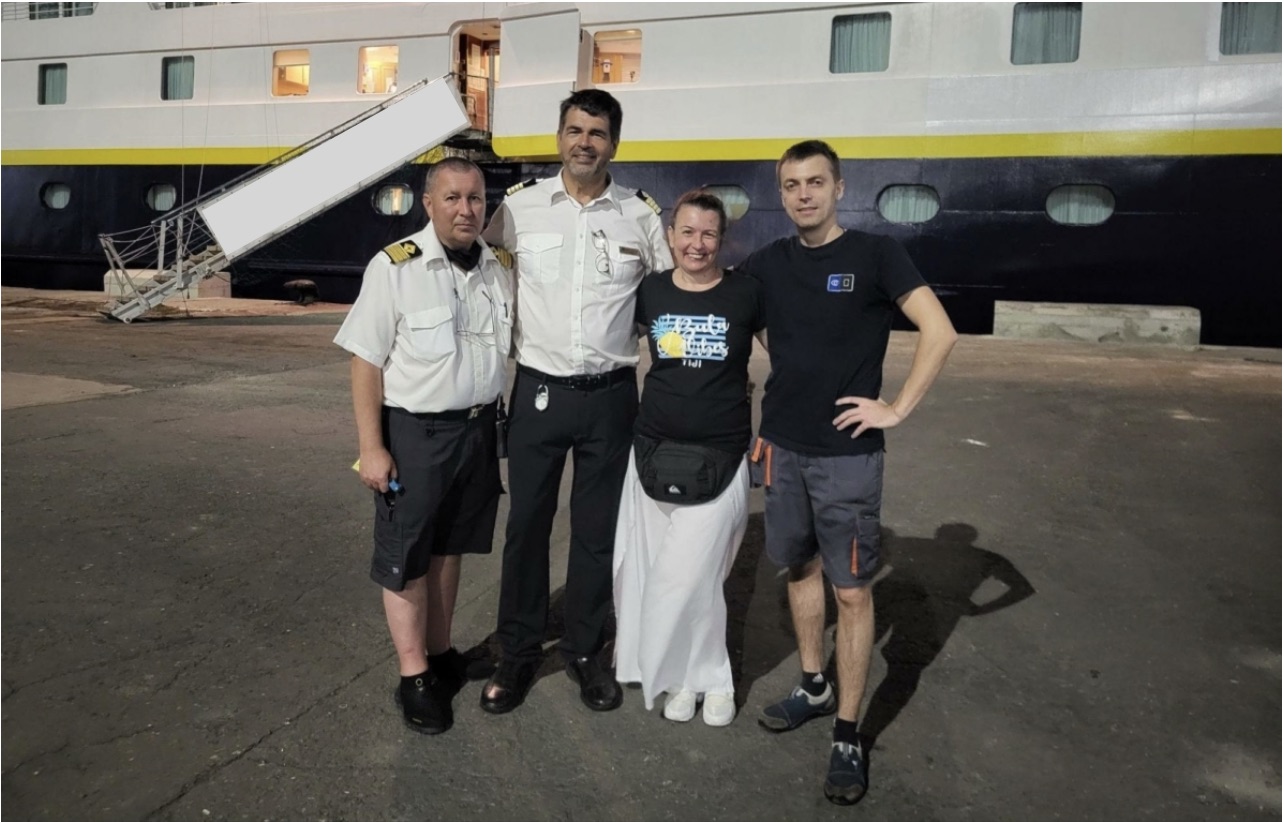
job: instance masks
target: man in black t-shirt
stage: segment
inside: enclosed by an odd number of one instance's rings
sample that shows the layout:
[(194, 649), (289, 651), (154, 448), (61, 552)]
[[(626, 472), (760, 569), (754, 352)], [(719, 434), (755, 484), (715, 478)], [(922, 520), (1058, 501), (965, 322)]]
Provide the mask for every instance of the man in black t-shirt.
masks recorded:
[[(801, 683), (784, 699), (764, 709), (758, 723), (771, 731), (789, 731), (811, 718), (837, 711), (825, 795), (836, 804), (853, 804), (866, 792), (868, 771), (856, 727), (873, 645), (874, 617), (870, 584), (878, 569), (884, 430), (900, 424), (922, 399), (940, 371), (957, 337), (947, 314), (900, 244), (892, 239), (841, 228), (837, 221), (837, 203), (844, 191), (839, 160), (832, 148), (820, 141), (805, 141), (788, 149), (777, 166), (783, 206), (797, 228), (797, 236), (781, 239), (752, 254), (739, 268), (763, 282), (772, 372), (765, 386), (760, 433), (751, 453), (757, 479), (765, 486), (767, 553), (776, 564), (789, 568), (788, 592), (803, 673)], [(921, 332), (910, 372), (899, 395), (890, 404), (880, 399), (883, 366), (893, 317), (898, 307)], [(828, 577), (838, 603), (837, 658), (837, 697), (823, 675), (824, 578)]]

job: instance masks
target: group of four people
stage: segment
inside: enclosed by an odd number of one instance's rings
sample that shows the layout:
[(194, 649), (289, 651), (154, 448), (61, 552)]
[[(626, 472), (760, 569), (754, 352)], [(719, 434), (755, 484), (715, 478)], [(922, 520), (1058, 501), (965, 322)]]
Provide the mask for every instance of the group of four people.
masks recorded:
[[(665, 718), (690, 721), (702, 699), (705, 723), (726, 726), (736, 715), (722, 588), (746, 529), (750, 480), (766, 489), (766, 552), (788, 572), (788, 590), (803, 672), (798, 687), (763, 711), (758, 723), (776, 732), (837, 712), (824, 793), (845, 805), (864, 794), (868, 778), (856, 725), (875, 631), (870, 585), (878, 568), (884, 430), (904, 421), (933, 383), (957, 337), (945, 312), (898, 242), (840, 227), (836, 216), (844, 185), (837, 155), (814, 139), (790, 147), (776, 167), (782, 202), (798, 232), (753, 254), (733, 271), (716, 264), (728, 217), (719, 199), (699, 190), (677, 200), (667, 230), (651, 197), (616, 185), (607, 170), (620, 142), (622, 111), (610, 93), (584, 89), (562, 101), (557, 136), (561, 174), (513, 187), (486, 228), (483, 172), (467, 159), (447, 158), (428, 169), (423, 200), (430, 222), (424, 230), (383, 250), (367, 267), (359, 297), (334, 341), (350, 352), (362, 482), (375, 493), (373, 578), (379, 585), (402, 677), (395, 696), (409, 727), (429, 734), (451, 726), (451, 698), (467, 679), (490, 677), (480, 696), (483, 710), (502, 715), (523, 703), (541, 660), (549, 604), (550, 538), (567, 451), (572, 453), (571, 529), (561, 652), (588, 708), (611, 711), (623, 701), (619, 681), (640, 683), (647, 708), (665, 693)], [(506, 446), (510, 500), (496, 630), (503, 653), (497, 667), (452, 648), (451, 627), (462, 554), (490, 552), (501, 485), (497, 458)], [(890, 323), (897, 306), (921, 331), (910, 372), (894, 402), (879, 400)], [(767, 345), (771, 362), (757, 439), (752, 437), (747, 370), (754, 338)], [(822, 673), (826, 577), (838, 601), (837, 693)], [(638, 402), (638, 333), (646, 334), (652, 362)], [(617, 621), (614, 670), (600, 658), (612, 609)], [(506, 418), (502, 396), (510, 346), (518, 364)]]

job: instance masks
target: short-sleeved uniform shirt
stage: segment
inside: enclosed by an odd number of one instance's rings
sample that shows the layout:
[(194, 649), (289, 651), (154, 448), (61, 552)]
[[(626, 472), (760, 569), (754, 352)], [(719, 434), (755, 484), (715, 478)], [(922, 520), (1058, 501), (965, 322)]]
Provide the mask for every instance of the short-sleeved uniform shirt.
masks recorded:
[(637, 364), (638, 358), (634, 323), (635, 295), (638, 284), (647, 273), (673, 266), (659, 214), (637, 192), (609, 183), (601, 195), (586, 205), (569, 196), (560, 174), (511, 192), (493, 216), (483, 235), (488, 243), (508, 249), (515, 256), (518, 314), (514, 340), (518, 363), (555, 376), (594, 375)]
[(762, 404), (760, 432), (764, 438), (796, 453), (820, 456), (867, 454), (884, 448), (883, 430), (869, 429), (853, 440), (849, 430), (837, 431), (831, 423), (840, 411), (834, 401), (843, 396), (879, 398), (882, 384), (882, 370), (897, 299), (926, 283), (901, 244), (891, 238), (848, 229), (840, 237), (818, 248), (805, 247), (796, 236), (778, 240), (757, 251), (736, 268), (762, 282), (767, 312), (771, 369)]
[(747, 392), (748, 366), (754, 334), (764, 327), (766, 318), (761, 282), (742, 274), (728, 271), (718, 284), (707, 291), (686, 291), (674, 285), (672, 269), (647, 276), (638, 289), (636, 323), (646, 326), (652, 364), (646, 375), (635, 431), (643, 436), (705, 445), (732, 452), (744, 452), (751, 436), (751, 409)]
[(336, 344), (383, 370), (384, 404), (417, 413), (432, 413), (462, 409), (495, 401), (504, 390), (513, 319), (513, 296), (508, 272), (484, 244), (478, 267), (466, 272), (449, 261), (431, 226), (391, 246), (406, 255), (411, 248), (420, 252), (395, 263), (387, 251), (378, 253), (367, 266), (359, 295), (334, 340)]

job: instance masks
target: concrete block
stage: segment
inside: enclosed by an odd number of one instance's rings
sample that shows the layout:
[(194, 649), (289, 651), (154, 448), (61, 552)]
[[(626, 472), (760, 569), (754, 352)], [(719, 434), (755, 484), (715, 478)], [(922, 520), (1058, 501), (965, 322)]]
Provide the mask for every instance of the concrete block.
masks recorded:
[[(170, 296), (166, 301), (214, 297), (231, 297), (230, 276), (227, 272), (218, 272)], [(132, 299), (133, 291), (109, 270), (104, 275), (104, 294), (109, 299)], [(128, 278), (139, 288), (150, 287), (155, 283), (154, 278), (158, 272), (153, 269), (127, 269)]]
[(1195, 308), (1176, 306), (1163, 306), (995, 301), (994, 336), (1017, 339), (1079, 340), (1100, 343), (1152, 344), (1191, 347), (1199, 346), (1201, 313)]

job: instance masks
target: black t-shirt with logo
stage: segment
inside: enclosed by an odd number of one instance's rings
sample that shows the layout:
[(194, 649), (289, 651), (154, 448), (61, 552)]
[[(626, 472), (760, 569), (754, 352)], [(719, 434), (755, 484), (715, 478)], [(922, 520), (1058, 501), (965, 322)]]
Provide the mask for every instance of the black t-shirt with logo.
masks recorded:
[(808, 248), (795, 236), (779, 240), (750, 255), (737, 269), (762, 282), (767, 310), (768, 345), (772, 371), (765, 387), (760, 429), (762, 437), (798, 453), (825, 456), (871, 453), (884, 448), (883, 431), (871, 428), (855, 439), (850, 438), (852, 427), (840, 432), (831, 424), (839, 411), (835, 399), (846, 396), (879, 398), (882, 384), (882, 369), (897, 299), (926, 283), (901, 244), (889, 237), (848, 230), (824, 247)]
[(754, 333), (764, 328), (765, 318), (761, 284), (752, 278), (729, 271), (712, 289), (696, 292), (683, 290), (674, 285), (672, 269), (645, 276), (637, 292), (636, 322), (646, 327), (652, 364), (646, 375), (635, 431), (646, 437), (712, 446), (735, 453), (746, 449), (751, 436), (751, 409), (747, 393), (748, 365)]

